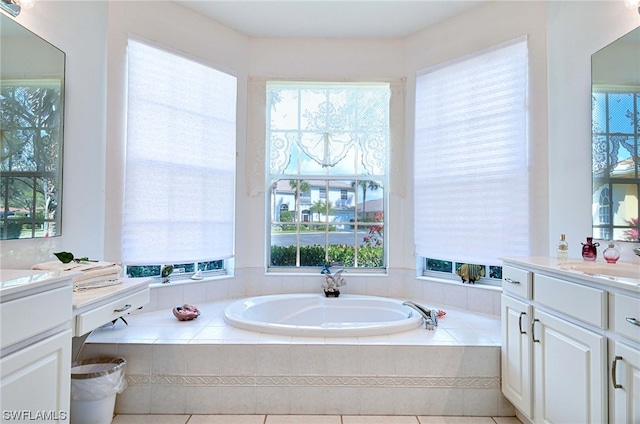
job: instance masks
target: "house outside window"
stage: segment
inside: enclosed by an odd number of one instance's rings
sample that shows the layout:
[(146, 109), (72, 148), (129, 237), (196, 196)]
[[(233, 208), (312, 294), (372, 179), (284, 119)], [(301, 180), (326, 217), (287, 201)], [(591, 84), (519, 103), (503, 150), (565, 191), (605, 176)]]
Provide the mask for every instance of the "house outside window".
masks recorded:
[(621, 240), (635, 242), (640, 241), (638, 218), (640, 214), (640, 161), (640, 86), (634, 89), (629, 87), (620, 88), (594, 85), (592, 100), (592, 119), (593, 133), (592, 137), (593, 207), (593, 234), (595, 238)]
[[(361, 271), (382, 271), (386, 270), (384, 229), (386, 220), (382, 209), (374, 226), (359, 213), (359, 203), (364, 200), (363, 185), (368, 199), (377, 198), (383, 206), (386, 195), (389, 140), (389, 109), (390, 87), (389, 83), (329, 83), (268, 81), (266, 85), (267, 95), (267, 116), (266, 123), (268, 185), (271, 189), (268, 239), (269, 247), (268, 270), (273, 271), (306, 271), (315, 272), (327, 262)], [(284, 219), (273, 212), (282, 204), (287, 204), (291, 214)]]

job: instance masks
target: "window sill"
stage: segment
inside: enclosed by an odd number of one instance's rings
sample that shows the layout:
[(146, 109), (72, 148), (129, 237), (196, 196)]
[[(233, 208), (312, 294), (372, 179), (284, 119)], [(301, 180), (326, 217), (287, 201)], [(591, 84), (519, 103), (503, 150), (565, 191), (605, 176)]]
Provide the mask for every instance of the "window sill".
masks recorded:
[[(149, 284), (149, 288), (156, 288), (169, 287), (179, 285), (185, 285), (199, 283), (216, 281), (233, 278), (233, 275), (227, 275), (221, 275), (206, 277), (200, 280), (196, 280), (189, 278), (170, 280), (170, 282), (168, 283), (154, 282)], [(143, 278), (149, 278), (148, 276)]]
[(421, 275), (416, 277), (417, 280), (424, 281), (434, 282), (465, 287), (486, 290), (502, 292), (502, 287), (499, 285), (493, 285), (484, 283), (481, 281), (474, 284), (469, 284), (463, 283), (459, 280), (456, 280), (444, 278), (439, 278), (432, 276), (425, 276)]

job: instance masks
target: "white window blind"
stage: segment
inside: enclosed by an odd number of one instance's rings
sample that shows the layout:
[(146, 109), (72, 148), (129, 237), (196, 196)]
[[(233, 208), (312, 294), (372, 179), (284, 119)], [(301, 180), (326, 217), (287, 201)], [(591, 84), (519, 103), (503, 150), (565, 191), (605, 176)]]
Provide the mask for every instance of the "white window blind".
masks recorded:
[(128, 46), (128, 105), (125, 189), (122, 241), (122, 261), (126, 264), (175, 263), (224, 259), (233, 256), (236, 146), (236, 78), (183, 56), (130, 39)]
[(417, 76), (416, 84), (414, 201), (416, 255), (445, 260), (485, 264), (500, 264), (499, 257), (505, 255), (527, 255), (529, 251), (529, 203), (527, 123), (528, 51), (524, 37), (463, 59), (427, 70)]

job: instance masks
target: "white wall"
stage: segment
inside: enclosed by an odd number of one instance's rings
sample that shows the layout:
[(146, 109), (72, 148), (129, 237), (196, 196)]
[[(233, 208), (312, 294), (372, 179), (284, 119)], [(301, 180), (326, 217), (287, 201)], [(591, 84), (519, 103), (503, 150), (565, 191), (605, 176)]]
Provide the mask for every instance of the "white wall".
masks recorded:
[[(416, 71), (527, 33), (531, 55), (531, 169), (534, 204), (532, 211), (532, 250), (538, 255), (553, 251), (558, 233), (567, 233), (572, 255), (579, 255), (579, 242), (590, 233), (590, 54), (640, 24), (640, 16), (617, 1), (551, 2), (490, 2), (402, 41), (251, 39), (168, 1), (84, 2), (39, 2), (16, 20), (67, 52), (63, 218), (63, 236), (49, 239), (0, 241), (2, 268), (25, 267), (50, 257), (52, 251), (67, 250), (79, 255), (109, 259), (118, 257), (120, 211), (116, 207), (121, 196), (124, 123), (124, 65), (126, 36), (131, 32), (200, 58), (239, 76), (238, 135), (237, 268), (256, 269), (254, 287), (262, 285), (264, 250), (264, 194), (250, 192), (247, 187), (262, 183), (248, 166), (246, 136), (247, 77), (380, 78), (407, 77), (406, 122), (406, 143), (399, 152), (402, 172), (392, 183), (406, 188), (391, 196), (393, 243), (390, 262), (393, 269), (410, 270), (414, 269), (410, 175), (412, 170), (412, 91)], [(284, 289), (293, 286), (283, 278), (278, 284)], [(376, 283), (381, 288), (387, 281)]]
[[(569, 256), (580, 257), (581, 243), (592, 233), (591, 226), (591, 84), (590, 63), (591, 55), (613, 41), (640, 25), (640, 14), (635, 10), (626, 9), (623, 1), (558, 1), (547, 4), (547, 23), (548, 35), (547, 50), (548, 72), (549, 154), (549, 203), (550, 219), (548, 231), (550, 238), (549, 248), (552, 253), (560, 233), (566, 233), (569, 246)], [(624, 246), (622, 261), (637, 260), (630, 251), (631, 244), (620, 244)]]
[[(529, 62), (529, 123), (530, 167), (529, 171), (531, 196), (531, 242), (530, 247), (532, 255), (546, 255), (547, 237), (546, 231), (536, 229), (546, 229), (548, 225), (547, 183), (548, 177), (547, 163), (546, 74), (546, 45), (545, 2), (494, 2), (479, 6), (464, 14), (409, 37), (406, 41), (407, 108), (407, 136), (408, 144), (407, 179), (410, 193), (414, 190), (410, 177), (413, 171), (413, 164), (411, 156), (413, 149), (413, 110), (416, 73), (435, 65), (447, 62), (522, 36), (528, 36)], [(409, 201), (405, 209), (407, 222), (413, 222), (412, 205)], [(405, 237), (413, 248), (412, 225), (406, 227)], [(410, 251), (405, 251), (405, 257), (409, 258)]]
[(49, 41), (66, 53), (66, 80), (64, 128), (64, 151), (62, 213), (62, 236), (44, 239), (0, 241), (1, 268), (28, 268), (35, 263), (55, 258), (51, 253), (66, 250), (82, 256), (99, 258), (103, 256), (105, 209), (104, 191), (105, 183), (105, 146), (106, 42), (106, 3), (98, 1), (92, 2), (58, 1), (54, 2), (37, 2), (34, 8), (22, 12), (15, 20), (38, 35)]
[[(242, 156), (244, 148), (246, 112), (246, 94), (248, 38), (232, 30), (174, 3), (165, 1), (152, 2), (146, 1), (109, 2), (108, 35), (109, 46), (108, 81), (109, 87), (107, 117), (108, 128), (107, 133), (108, 144), (106, 150), (109, 174), (107, 181), (106, 206), (109, 212), (106, 217), (105, 229), (121, 228), (122, 214), (118, 207), (122, 204), (124, 168), (126, 124), (125, 120), (126, 100), (126, 48), (128, 36), (132, 34), (202, 61), (222, 71), (235, 75), (238, 79), (237, 138), (238, 142), (238, 184), (240, 186), (244, 172)], [(106, 231), (105, 244), (105, 256), (111, 260), (120, 260), (120, 231)], [(238, 210), (242, 209), (242, 200), (238, 199)]]

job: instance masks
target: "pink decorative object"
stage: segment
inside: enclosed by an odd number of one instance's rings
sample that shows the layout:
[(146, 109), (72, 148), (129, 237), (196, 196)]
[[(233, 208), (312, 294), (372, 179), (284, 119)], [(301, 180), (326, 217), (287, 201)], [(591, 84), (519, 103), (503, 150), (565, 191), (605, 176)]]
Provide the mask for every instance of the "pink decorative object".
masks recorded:
[(181, 321), (185, 321), (192, 320), (196, 318), (201, 314), (197, 307), (191, 305), (183, 304), (184, 305), (180, 305), (173, 307), (173, 313), (176, 318)]
[(582, 250), (582, 256), (585, 261), (595, 261), (597, 257), (597, 246), (599, 246), (599, 243), (591, 241), (594, 239), (591, 237), (587, 237), (587, 243), (581, 243), (583, 247)]
[(616, 263), (620, 256), (620, 253), (613, 242), (609, 242), (608, 246), (603, 252), (603, 256), (605, 259), (607, 263)]

